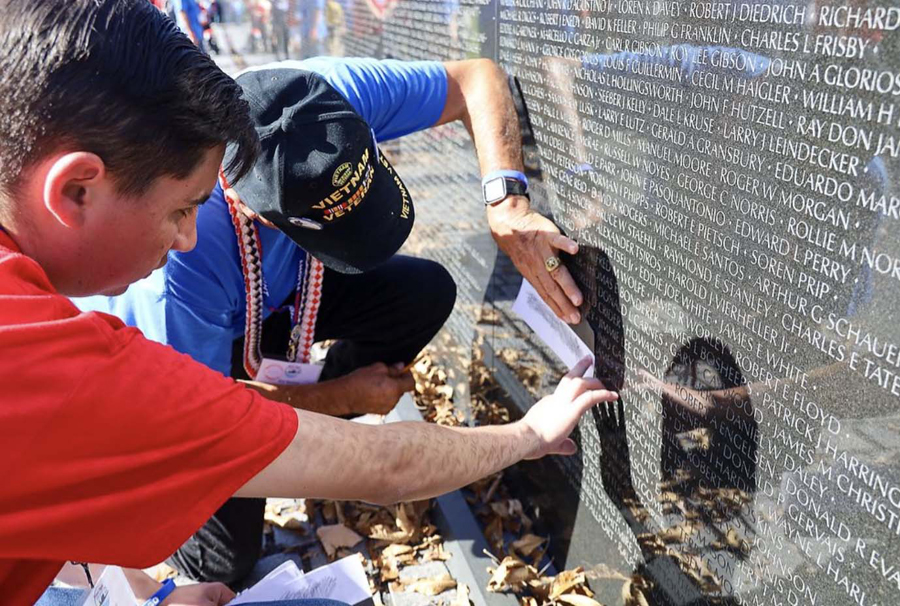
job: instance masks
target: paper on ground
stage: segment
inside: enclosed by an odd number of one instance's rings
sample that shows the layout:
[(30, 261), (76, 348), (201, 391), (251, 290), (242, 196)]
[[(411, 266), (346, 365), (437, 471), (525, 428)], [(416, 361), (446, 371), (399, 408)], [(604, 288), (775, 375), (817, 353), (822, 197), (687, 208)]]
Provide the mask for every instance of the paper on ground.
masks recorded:
[[(567, 368), (571, 370), (577, 362), (587, 356), (593, 357), (592, 352), (578, 336), (570, 326), (558, 318), (552, 310), (543, 300), (534, 288), (527, 280), (523, 279), (521, 287), (513, 307), (513, 311), (522, 318), (551, 350), (560, 358)], [(584, 376), (589, 378), (594, 376), (593, 363)]]
[(301, 572), (292, 560), (284, 563), (252, 587), (242, 593), (230, 602), (228, 606), (257, 602), (263, 602), (280, 600), (317, 598), (337, 600), (351, 605), (366, 601), (371, 597), (368, 580), (359, 557), (352, 555), (305, 574)]

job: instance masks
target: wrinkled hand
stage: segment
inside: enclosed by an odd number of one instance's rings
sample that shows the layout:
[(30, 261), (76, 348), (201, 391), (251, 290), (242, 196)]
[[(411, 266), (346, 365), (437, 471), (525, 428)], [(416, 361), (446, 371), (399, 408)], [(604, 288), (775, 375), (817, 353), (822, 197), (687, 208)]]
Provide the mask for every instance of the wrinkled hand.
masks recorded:
[(235, 593), (222, 583), (201, 583), (177, 587), (160, 605), (162, 606), (222, 606), (235, 598)]
[(583, 414), (597, 404), (618, 400), (618, 394), (605, 389), (599, 380), (581, 378), (592, 363), (592, 358), (588, 356), (580, 361), (560, 382), (553, 394), (542, 399), (531, 408), (521, 421), (537, 439), (537, 447), (525, 458), (534, 459), (550, 454), (571, 455), (577, 451), (575, 443), (568, 437)]
[(509, 256), (517, 268), (530, 283), (559, 318), (573, 325), (581, 321), (577, 307), (582, 303), (583, 296), (566, 267), (562, 265), (551, 273), (545, 268), (545, 260), (551, 256), (559, 256), (560, 251), (572, 254), (578, 253), (578, 246), (576, 242), (562, 235), (554, 223), (528, 207), (526, 199), (520, 196), (511, 196), (501, 203), (488, 207), (488, 219), (492, 234), (499, 247)]
[(398, 363), (391, 366), (379, 362), (356, 370), (340, 379), (345, 382), (350, 395), (349, 404), (351, 414), (386, 414), (394, 408), (403, 393), (413, 390), (416, 386), (410, 371), (403, 372), (404, 364)]

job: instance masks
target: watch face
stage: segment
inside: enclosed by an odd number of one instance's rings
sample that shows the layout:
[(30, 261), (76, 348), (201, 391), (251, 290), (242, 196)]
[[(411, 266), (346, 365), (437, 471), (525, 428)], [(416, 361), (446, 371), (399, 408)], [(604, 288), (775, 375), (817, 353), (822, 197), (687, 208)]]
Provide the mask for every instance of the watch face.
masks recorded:
[(505, 180), (501, 177), (490, 180), (484, 184), (483, 190), (485, 203), (491, 203), (503, 199), (506, 195)]

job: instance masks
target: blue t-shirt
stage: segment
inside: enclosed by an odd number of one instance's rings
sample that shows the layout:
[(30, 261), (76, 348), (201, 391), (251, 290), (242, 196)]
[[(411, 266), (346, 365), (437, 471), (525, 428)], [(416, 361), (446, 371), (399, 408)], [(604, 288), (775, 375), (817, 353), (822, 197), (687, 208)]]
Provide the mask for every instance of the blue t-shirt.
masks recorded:
[[(170, 252), (167, 264), (117, 297), (98, 296), (74, 299), (78, 308), (110, 313), (138, 328), (150, 339), (167, 344), (225, 375), (230, 374), (232, 342), (244, 334), (246, 304), (244, 283), (235, 231), (221, 189), (217, 186), (209, 200), (199, 208), (197, 220), (198, 241), (195, 249), (188, 253)], [(433, 126), (443, 112), (447, 93), (447, 75), (441, 63), (319, 57), (302, 61), (282, 61), (278, 67), (294, 67), (318, 73), (343, 95), (372, 128), (378, 141), (392, 139)], [(297, 286), (298, 265), (306, 253), (280, 231), (259, 227), (263, 258), (265, 317), (280, 306)]]
[(174, 0), (173, 5), (174, 10), (179, 21), (181, 17), (179, 14), (183, 12), (188, 20), (187, 25), (198, 39), (202, 39), (203, 33), (203, 28), (201, 22), (201, 10), (197, 0)]

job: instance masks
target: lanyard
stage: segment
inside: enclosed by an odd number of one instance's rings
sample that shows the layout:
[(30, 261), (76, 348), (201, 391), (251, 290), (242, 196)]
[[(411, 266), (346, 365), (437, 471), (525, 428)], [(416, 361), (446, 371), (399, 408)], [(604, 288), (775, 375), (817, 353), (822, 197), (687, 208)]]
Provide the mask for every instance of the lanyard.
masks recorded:
[[(230, 196), (225, 196), (229, 211), (237, 236), (245, 288), (246, 304), (243, 361), (244, 369), (251, 378), (256, 378), (262, 359), (260, 347), (263, 320), (264, 296), (262, 265), (262, 249), (256, 223), (239, 210), (236, 203)], [(296, 293), (292, 316), (292, 326), (287, 351), (287, 359), (292, 362), (309, 363), (310, 351), (314, 342), (315, 326), (321, 299), (324, 268), (321, 262), (307, 253), (299, 263)], [(227, 184), (222, 176), (223, 189), (227, 189)]]

